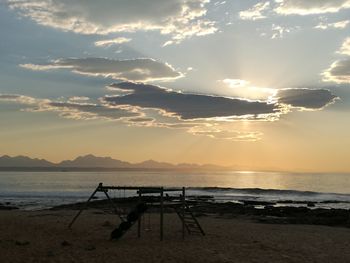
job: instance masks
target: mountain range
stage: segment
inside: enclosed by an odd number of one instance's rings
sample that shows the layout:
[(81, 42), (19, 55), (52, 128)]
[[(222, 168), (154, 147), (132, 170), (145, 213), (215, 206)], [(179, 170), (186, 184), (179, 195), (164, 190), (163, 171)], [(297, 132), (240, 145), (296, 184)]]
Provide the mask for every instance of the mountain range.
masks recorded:
[(208, 169), (212, 170), (219, 169), (227, 169), (230, 167), (224, 167), (215, 165), (205, 164), (203, 165), (186, 163), (174, 164), (163, 162), (158, 162), (153, 160), (149, 160), (139, 163), (131, 163), (111, 158), (112, 157), (100, 157), (89, 154), (90, 155), (80, 156), (72, 160), (65, 160), (58, 163), (50, 162), (44, 159), (31, 158), (26, 156), (19, 156), (11, 157), (7, 155), (0, 156), (0, 170), (23, 170), (27, 169), (31, 170), (35, 169), (46, 170), (67, 170), (71, 169), (78, 170), (101, 169), (165, 169), (169, 170), (184, 169), (190, 169), (194, 170), (199, 169)]

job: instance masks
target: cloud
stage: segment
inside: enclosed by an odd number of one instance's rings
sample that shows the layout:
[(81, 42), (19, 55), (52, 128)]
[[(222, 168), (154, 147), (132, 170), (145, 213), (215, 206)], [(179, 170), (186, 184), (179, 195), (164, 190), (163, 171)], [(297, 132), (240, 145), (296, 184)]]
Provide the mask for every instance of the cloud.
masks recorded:
[(262, 2), (254, 5), (254, 6), (247, 10), (239, 12), (239, 17), (243, 20), (256, 20), (266, 18), (266, 16), (262, 14), (264, 11), (268, 10), (270, 6), (270, 2)]
[(303, 110), (320, 110), (329, 105), (335, 102), (338, 97), (332, 94), (329, 90), (325, 89), (305, 89), (299, 88), (297, 89), (283, 89), (278, 91), (276, 95), (279, 104), (284, 104), (294, 108), (297, 108)]
[(338, 53), (345, 55), (346, 55), (350, 56), (350, 37), (349, 37), (347, 38), (346, 38), (341, 47), (339, 52)]
[(223, 83), (225, 86), (229, 88), (230, 95), (231, 94), (232, 94), (236, 97), (245, 98), (251, 100), (255, 100), (266, 101), (272, 103), (277, 101), (274, 97), (274, 94), (275, 96), (277, 90), (275, 89), (263, 87), (255, 86), (248, 81), (247, 80), (239, 79), (233, 79), (227, 78), (222, 80), (218, 80), (219, 83)]
[(344, 21), (340, 21), (332, 23), (327, 23), (321, 22), (314, 28), (324, 30), (331, 28), (336, 29), (343, 29), (349, 24), (350, 20), (342, 20)]
[(124, 118), (133, 117), (139, 117), (141, 114), (132, 109), (125, 107), (109, 107), (102, 105), (90, 103), (64, 102), (56, 102), (52, 101), (45, 103), (39, 104), (37, 108), (31, 109), (29, 111), (49, 111), (58, 112), (61, 117), (73, 119), (88, 120), (97, 119), (116, 120), (120, 120)]
[(292, 108), (296, 108), (304, 110), (318, 110), (322, 109), (330, 104), (334, 103), (338, 96), (333, 95), (329, 90), (325, 89), (314, 89), (300, 88), (276, 89), (261, 87), (257, 87), (251, 86), (249, 82), (244, 80), (236, 79), (226, 79), (221, 81), (230, 86), (230, 84), (234, 85), (236, 94), (241, 94), (241, 97), (245, 98), (255, 96), (255, 98), (259, 97), (260, 100), (263, 100), (271, 103), (275, 103), (281, 106), (280, 112), (285, 113), (289, 112)]
[[(0, 102), (3, 101), (15, 103), (26, 106), (22, 111), (35, 112), (54, 112), (58, 113), (60, 117), (77, 120), (98, 120), (119, 121), (119, 123), (130, 126), (143, 127), (153, 127), (173, 129), (180, 129), (197, 136), (206, 136), (217, 139), (224, 139), (238, 141), (255, 141), (261, 139), (261, 133), (257, 132), (236, 131), (215, 122), (210, 123), (204, 122), (199, 122), (183, 121), (172, 118), (172, 122), (164, 122), (155, 118), (146, 116), (144, 112), (139, 111), (138, 107), (124, 106), (113, 106), (104, 104), (103, 102), (99, 104), (90, 103), (72, 102), (72, 97), (67, 101), (54, 101), (47, 99), (40, 99), (22, 95), (12, 94), (0, 94)], [(77, 101), (85, 101), (85, 96), (82, 100), (78, 97)]]
[(344, 83), (350, 83), (350, 58), (346, 58), (346, 59), (335, 61), (335, 62), (331, 64), (330, 68), (329, 68), (322, 73), (323, 77), (323, 81), (328, 82), (334, 82), (339, 84)]
[(278, 110), (275, 105), (264, 102), (216, 96), (182, 93), (163, 88), (153, 85), (147, 85), (139, 83), (123, 82), (124, 83), (112, 84), (111, 86), (117, 89), (130, 91), (130, 93), (125, 95), (111, 96), (106, 96), (102, 99), (111, 106), (128, 105), (143, 108), (154, 108), (162, 111), (166, 114), (172, 116), (176, 116), (183, 120), (215, 118), (236, 117), (240, 117), (250, 115), (259, 119), (260, 115), (269, 114), (273, 114)]
[(188, 130), (188, 132), (194, 135), (205, 136), (206, 136), (217, 139), (221, 139), (237, 141), (245, 141), (252, 142), (257, 141), (262, 139), (263, 133), (256, 131), (239, 131), (224, 129), (220, 127), (215, 126), (211, 127), (205, 126), (195, 126)]
[(38, 103), (38, 99), (33, 98), (33, 97), (21, 95), (15, 94), (0, 94), (0, 101), (4, 101), (13, 102), (21, 104), (30, 105), (34, 105)]
[(182, 73), (178, 72), (169, 64), (147, 58), (143, 58), (126, 60), (116, 60), (104, 58), (67, 58), (65, 59), (60, 59), (52, 61), (51, 64), (42, 65), (30, 64), (21, 64), (20, 66), (24, 68), (36, 71), (42, 71), (58, 69), (68, 69), (75, 73), (93, 76), (98, 76), (120, 80), (139, 81), (144, 82), (158, 80), (169, 80), (179, 78), (183, 76)]
[(70, 100), (66, 102), (58, 101), (54, 101), (47, 99), (43, 99), (35, 98), (28, 96), (13, 94), (0, 94), (0, 101), (6, 101), (16, 103), (21, 105), (28, 106), (23, 111), (38, 112), (58, 112), (61, 117), (73, 119), (86, 120), (96, 119), (115, 120), (120, 120), (130, 118), (138, 118), (143, 117), (143, 114), (139, 112), (134, 108), (128, 107), (112, 107), (108, 105), (89, 103), (75, 102), (70, 99)]
[(246, 87), (249, 83), (250, 82), (245, 80), (239, 79), (232, 79), (226, 78), (228, 79), (223, 79), (222, 81), (223, 83), (228, 85), (231, 88), (239, 88)]
[(345, 55), (345, 58), (343, 59), (338, 60), (332, 63), (329, 68), (324, 71), (321, 75), (323, 76), (323, 81), (328, 82), (334, 82), (338, 84), (340, 84), (344, 83), (349, 84), (350, 82), (350, 37), (346, 38), (342, 45), (340, 49), (337, 53), (343, 55)]
[(275, 0), (278, 4), (274, 11), (279, 14), (284, 15), (308, 15), (328, 13), (334, 13), (346, 8), (350, 8), (350, 0)]
[(80, 0), (7, 0), (6, 2), (10, 9), (16, 10), (21, 16), (30, 18), (38, 24), (66, 31), (71, 31), (81, 34), (105, 34), (121, 32), (128, 32), (156, 30), (165, 35), (170, 35), (172, 42), (178, 43), (187, 38), (204, 35), (211, 34), (217, 31), (214, 22), (204, 18), (207, 12), (206, 5), (210, 0), (154, 0), (150, 1), (138, 0), (129, 1), (121, 0), (88, 1)]
[(272, 29), (271, 27), (272, 34), (271, 39), (274, 39), (283, 38), (285, 35), (286, 34), (298, 29), (300, 28), (296, 27), (287, 27), (279, 25), (272, 24)]
[(89, 97), (81, 96), (73, 96), (75, 97), (71, 97), (70, 96), (69, 101), (77, 102), (75, 101), (87, 101), (91, 99)]
[(260, 120), (277, 121), (281, 114), (286, 114), (295, 108), (299, 110), (320, 110), (335, 101), (336, 97), (327, 90), (321, 89), (286, 89), (275, 92), (275, 103), (271, 104), (263, 102), (206, 95), (186, 94), (177, 92), (156, 86), (136, 83), (124, 82), (117, 84), (112, 84), (114, 91), (121, 90), (125, 92), (117, 96), (106, 96), (100, 99), (97, 103), (87, 102), (92, 100), (86, 97), (72, 97), (67, 100), (54, 101), (47, 99), (40, 99), (22, 95), (12, 94), (0, 94), (0, 101), (14, 102), (26, 106), (23, 110), (33, 112), (56, 112), (60, 117), (78, 120), (98, 120), (117, 121), (122, 124), (139, 127), (153, 127), (183, 130), (193, 135), (200, 136), (206, 136), (211, 138), (238, 141), (256, 141), (261, 139), (263, 135), (260, 131), (237, 130), (233, 121), (246, 120)]
[(94, 42), (95, 46), (104, 47), (109, 47), (113, 45), (116, 45), (126, 43), (131, 41), (132, 40), (131, 38), (119, 37), (118, 38), (102, 40)]

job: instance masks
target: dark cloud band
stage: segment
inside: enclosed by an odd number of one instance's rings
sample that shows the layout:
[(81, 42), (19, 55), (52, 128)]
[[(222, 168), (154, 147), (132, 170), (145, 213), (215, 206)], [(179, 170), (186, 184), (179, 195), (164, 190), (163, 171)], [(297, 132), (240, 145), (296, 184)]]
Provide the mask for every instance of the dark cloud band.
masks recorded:
[(286, 104), (294, 107), (307, 109), (316, 110), (321, 109), (328, 105), (328, 104), (333, 103), (337, 96), (333, 95), (329, 90), (323, 89), (284, 89), (278, 91), (277, 95), (279, 104), (280, 103)]
[(265, 102), (253, 101), (223, 97), (206, 95), (192, 94), (187, 94), (169, 90), (156, 86), (137, 83), (125, 82), (117, 84), (112, 84), (111, 86), (118, 89), (132, 91), (129, 94), (121, 96), (114, 96), (104, 97), (104, 101), (112, 105), (128, 105), (146, 108), (156, 108), (176, 115), (184, 119), (210, 118), (219, 117), (225, 117), (249, 115), (271, 114), (276, 112), (276, 106)]

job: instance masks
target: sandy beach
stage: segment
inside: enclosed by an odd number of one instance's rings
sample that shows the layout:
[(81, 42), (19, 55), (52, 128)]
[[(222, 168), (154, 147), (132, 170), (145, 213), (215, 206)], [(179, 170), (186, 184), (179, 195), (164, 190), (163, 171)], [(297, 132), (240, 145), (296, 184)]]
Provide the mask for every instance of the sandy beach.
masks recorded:
[(350, 229), (341, 227), (317, 226), (313, 225), (265, 224), (242, 218), (233, 218), (226, 215), (215, 215), (203, 216), (198, 218), (207, 236), (194, 236), (187, 235), (184, 241), (181, 237), (181, 222), (175, 213), (169, 213), (165, 215), (164, 241), (159, 241), (159, 216), (156, 212), (145, 216), (145, 223), (142, 228), (142, 238), (137, 238), (136, 225), (118, 241), (109, 241), (109, 235), (119, 221), (116, 216), (99, 209), (90, 209), (84, 212), (71, 230), (67, 226), (77, 210), (63, 209), (62, 210), (30, 211), (0, 211), (0, 262), (350, 262)]

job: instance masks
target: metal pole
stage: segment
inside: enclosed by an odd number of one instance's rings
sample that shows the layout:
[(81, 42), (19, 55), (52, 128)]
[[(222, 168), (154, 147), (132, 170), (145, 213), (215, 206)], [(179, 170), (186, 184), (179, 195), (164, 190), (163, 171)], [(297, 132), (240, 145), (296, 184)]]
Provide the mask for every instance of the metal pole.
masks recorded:
[(185, 187), (183, 187), (182, 190), (182, 238), (185, 239), (185, 208), (186, 210), (185, 201)]
[[(141, 216), (143, 215), (139, 215), (138, 218), (138, 238), (142, 237), (141, 236)], [(139, 200), (138, 202), (140, 205), (142, 196), (142, 192), (141, 190), (137, 191), (139, 192)]]
[(100, 188), (102, 185), (102, 184), (101, 182), (91, 195), (88, 199), (85, 204), (79, 211), (73, 219), (68, 226), (68, 228), (71, 228), (74, 223), (76, 220), (80, 215), (83, 211), (84, 210), (87, 208), (88, 204), (92, 198), (93, 198), (96, 193)]
[(163, 187), (161, 187), (160, 196), (160, 241), (164, 240), (163, 239), (163, 217), (164, 209), (164, 205), (163, 201), (164, 191)]

